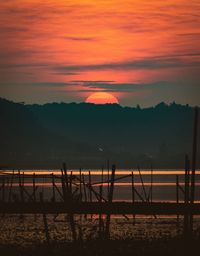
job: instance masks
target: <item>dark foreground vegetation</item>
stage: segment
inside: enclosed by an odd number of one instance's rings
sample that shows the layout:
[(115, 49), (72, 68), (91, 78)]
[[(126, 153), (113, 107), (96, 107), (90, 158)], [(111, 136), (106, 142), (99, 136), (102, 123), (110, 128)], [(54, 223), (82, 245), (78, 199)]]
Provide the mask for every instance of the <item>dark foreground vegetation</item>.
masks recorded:
[(108, 240), (104, 241), (100, 240), (90, 240), (82, 242), (80, 241), (75, 243), (67, 242), (63, 243), (59, 242), (55, 243), (51, 243), (50, 245), (44, 244), (37, 244), (30, 246), (22, 247), (11, 245), (0, 245), (0, 255), (13, 256), (45, 256), (43, 255), (62, 256), (66, 255), (73, 256), (77, 255), (98, 256), (123, 256), (127, 255), (144, 256), (155, 256), (160, 255), (164, 256), (183, 255), (197, 255), (199, 250), (200, 238), (191, 239), (189, 238), (185, 240), (181, 237), (176, 237), (174, 238), (166, 238), (150, 240), (133, 240), (129, 238), (128, 239), (112, 240)]

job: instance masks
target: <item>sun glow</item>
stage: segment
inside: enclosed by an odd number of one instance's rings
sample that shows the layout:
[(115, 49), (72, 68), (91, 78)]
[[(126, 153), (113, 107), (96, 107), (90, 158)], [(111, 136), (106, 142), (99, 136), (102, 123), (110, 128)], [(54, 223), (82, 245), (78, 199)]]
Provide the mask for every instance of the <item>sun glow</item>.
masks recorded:
[(102, 92), (96, 92), (98, 93), (94, 93), (89, 96), (85, 101), (86, 103), (101, 104), (119, 104), (119, 102), (117, 98), (111, 94), (110, 93)]

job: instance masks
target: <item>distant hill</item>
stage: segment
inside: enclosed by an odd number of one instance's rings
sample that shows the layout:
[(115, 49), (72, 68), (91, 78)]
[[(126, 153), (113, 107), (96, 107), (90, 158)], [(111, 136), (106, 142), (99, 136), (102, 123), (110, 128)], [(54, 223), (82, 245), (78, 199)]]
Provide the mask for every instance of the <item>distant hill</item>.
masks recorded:
[(25, 105), (8, 101), (0, 98), (0, 136), (1, 141), (0, 158), (0, 165), (6, 165), (16, 167), (22, 167), (55, 168), (60, 166), (62, 161), (66, 161), (70, 167), (81, 167), (86, 168), (91, 167), (99, 167), (106, 163), (107, 158), (116, 163), (118, 167), (136, 167), (138, 164), (144, 167), (148, 167), (152, 162), (155, 167), (175, 168), (184, 166), (184, 153), (191, 153), (192, 143), (193, 108), (189, 106), (184, 106), (173, 103), (169, 105), (161, 103), (154, 107), (143, 109), (139, 108), (122, 107), (119, 105), (97, 105), (82, 103), (78, 104), (74, 103), (51, 103), (43, 105)]

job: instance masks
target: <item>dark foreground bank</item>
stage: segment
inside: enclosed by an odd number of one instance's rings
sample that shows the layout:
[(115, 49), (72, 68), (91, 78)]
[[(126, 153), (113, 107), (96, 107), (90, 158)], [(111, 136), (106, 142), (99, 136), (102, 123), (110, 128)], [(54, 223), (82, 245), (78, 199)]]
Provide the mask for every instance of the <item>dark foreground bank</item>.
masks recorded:
[(93, 240), (73, 243), (69, 242), (61, 243), (62, 242), (53, 243), (49, 245), (45, 244), (37, 244), (29, 246), (23, 247), (12, 245), (0, 245), (0, 255), (13, 256), (31, 256), (35, 255), (39, 256), (50, 255), (62, 256), (67, 255), (80, 255), (95, 256), (102, 255), (100, 256), (113, 255), (121, 255), (149, 256), (153, 255), (154, 256), (160, 255), (164, 256), (183, 255), (195, 255), (199, 252), (200, 238), (199, 236), (193, 239), (185, 239), (181, 237), (170, 238), (166, 238), (150, 240), (140, 240), (124, 239), (104, 241), (100, 240)]

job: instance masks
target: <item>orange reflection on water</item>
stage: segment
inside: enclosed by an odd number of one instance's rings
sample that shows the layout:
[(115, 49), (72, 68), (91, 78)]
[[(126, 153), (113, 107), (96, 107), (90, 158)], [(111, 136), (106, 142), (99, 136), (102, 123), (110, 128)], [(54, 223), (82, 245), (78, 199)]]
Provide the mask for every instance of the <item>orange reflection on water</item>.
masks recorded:
[[(153, 175), (184, 175), (185, 173), (184, 169), (157, 169), (153, 170)], [(55, 170), (21, 170), (21, 174), (23, 171), (25, 175), (33, 175), (34, 173), (37, 175), (49, 175), (53, 173), (55, 175), (61, 175), (61, 171), (57, 169)], [(131, 175), (132, 171), (134, 175), (139, 175), (139, 172), (138, 170), (134, 169), (132, 170), (122, 169), (120, 170), (116, 170), (115, 174), (118, 175)], [(97, 176), (98, 175), (102, 175), (102, 170), (95, 169), (89, 170), (82, 169), (81, 174), (88, 175), (90, 170), (91, 175)], [(151, 170), (149, 169), (144, 169), (139, 171), (143, 175), (151, 175)], [(81, 171), (77, 170), (68, 170), (68, 174), (70, 174), (72, 172), (73, 175), (79, 175)], [(1, 171), (0, 174), (3, 173), (5, 173), (12, 174), (13, 170), (4, 170), (6, 171)], [(108, 175), (108, 171), (104, 169), (103, 173), (105, 176)], [(196, 171), (197, 176), (198, 175), (200, 174), (200, 170), (198, 168)], [(15, 173), (16, 175), (18, 171), (15, 171)], [(111, 170), (109, 172), (111, 175)]]
[[(149, 182), (143, 182), (143, 185), (146, 186), (151, 186), (151, 185), (155, 187), (156, 186), (176, 186), (176, 183), (174, 182), (153, 182), (152, 184)], [(132, 185), (132, 183), (130, 182), (115, 182), (114, 185), (120, 187), (131, 187)], [(52, 183), (50, 182), (36, 182), (35, 185), (39, 187), (52, 187)], [(29, 182), (25, 182), (24, 185), (26, 187), (33, 187), (33, 183)], [(92, 185), (94, 187), (99, 187), (100, 185), (107, 186), (107, 185), (106, 181), (105, 183), (101, 183)], [(134, 186), (142, 186), (142, 183), (140, 182), (136, 182), (135, 181)], [(57, 182), (54, 184), (58, 187), (62, 187), (62, 186), (61, 182)], [(15, 183), (15, 182), (11, 185), (14, 187), (19, 187), (19, 183)], [(185, 183), (184, 182), (180, 182), (179, 184), (180, 186), (184, 186)], [(74, 184), (72, 184), (73, 188), (75, 186), (81, 184), (77, 182), (76, 181), (76, 185)], [(200, 185), (200, 182), (198, 182), (194, 183), (198, 186)], [(9, 183), (8, 186), (6, 183), (5, 187), (10, 187)], [(86, 183), (87, 185), (87, 182)]]

